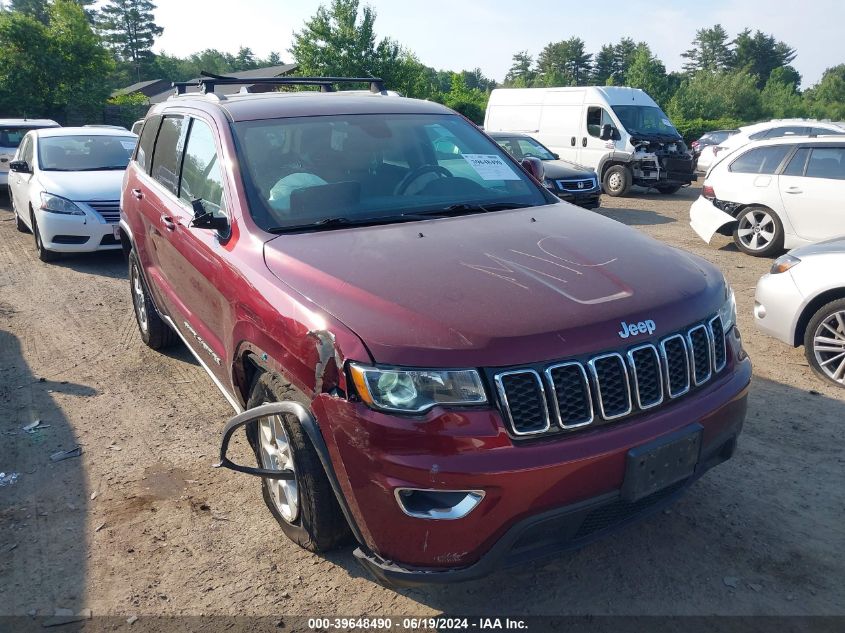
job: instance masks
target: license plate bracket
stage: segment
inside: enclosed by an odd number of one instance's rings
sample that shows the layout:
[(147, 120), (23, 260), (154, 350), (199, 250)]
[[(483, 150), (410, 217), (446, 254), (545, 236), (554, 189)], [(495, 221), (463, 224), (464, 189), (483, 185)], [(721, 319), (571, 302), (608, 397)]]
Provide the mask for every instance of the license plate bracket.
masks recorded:
[(694, 473), (699, 459), (703, 428), (699, 423), (695, 423), (652, 442), (630, 449), (626, 459), (626, 471), (621, 493), (624, 501), (636, 501), (689, 477)]
[(120, 226), (118, 225), (114, 225), (112, 226), (113, 236), (115, 240), (120, 240)]

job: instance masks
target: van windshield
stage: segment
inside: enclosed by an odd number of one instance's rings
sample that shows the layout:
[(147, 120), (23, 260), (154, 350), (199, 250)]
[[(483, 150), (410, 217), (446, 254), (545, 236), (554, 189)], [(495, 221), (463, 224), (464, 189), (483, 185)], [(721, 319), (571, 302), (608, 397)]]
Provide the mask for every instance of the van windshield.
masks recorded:
[(332, 228), (350, 224), (383, 223), (458, 213), (482, 212), (549, 204), (554, 201), (498, 146), (457, 115), (401, 114), (365, 114), (285, 118), (235, 122), (234, 128), (251, 213), (257, 224), (268, 231)]
[(660, 108), (653, 106), (623, 105), (616, 105), (611, 107), (629, 134), (635, 134), (669, 136), (676, 138), (681, 137), (667, 116)]

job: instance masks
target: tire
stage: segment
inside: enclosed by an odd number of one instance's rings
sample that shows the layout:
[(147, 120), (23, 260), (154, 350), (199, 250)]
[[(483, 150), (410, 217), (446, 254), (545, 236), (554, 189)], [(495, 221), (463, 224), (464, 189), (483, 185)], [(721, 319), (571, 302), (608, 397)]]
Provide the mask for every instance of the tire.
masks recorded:
[[(811, 319), (804, 333), (804, 341), (805, 355), (810, 365), (817, 375), (845, 389), (845, 299), (839, 299), (828, 303), (820, 308)], [(816, 342), (817, 337), (823, 337), (829, 340)]]
[(681, 189), (681, 185), (666, 185), (657, 187), (656, 188), (660, 194), (670, 195), (675, 193)]
[(620, 197), (624, 196), (629, 192), (632, 182), (632, 175), (630, 170), (624, 165), (611, 165), (605, 172), (602, 181), (604, 192), (613, 197)]
[(45, 248), (41, 236), (34, 213), (31, 216), (32, 231), (38, 256), (41, 261), (47, 263), (55, 261), (58, 256), (58, 254)]
[[(266, 468), (289, 468), (292, 463), (296, 478), (293, 483), (283, 480), (261, 479), (262, 493), (265, 503), (287, 537), (302, 548), (312, 552), (329, 551), (348, 541), (350, 531), (316, 450), (295, 416), (276, 416), (255, 423), (247, 432), (259, 466)], [(260, 371), (255, 377), (246, 408), (268, 403), (296, 399), (296, 393), (289, 383), (270, 373)], [(295, 498), (295, 509), (290, 502), (290, 498)]]
[(152, 349), (157, 350), (163, 349), (172, 345), (177, 341), (177, 335), (172, 329), (160, 316), (150, 296), (149, 291), (140, 270), (140, 264), (134, 250), (132, 250), (128, 257), (130, 288), (133, 309), (141, 338), (146, 345)]
[(783, 251), (784, 241), (784, 230), (781, 220), (772, 210), (762, 206), (752, 205), (741, 210), (737, 216), (737, 224), (733, 232), (734, 242), (740, 251), (753, 256), (766, 257), (778, 254)]

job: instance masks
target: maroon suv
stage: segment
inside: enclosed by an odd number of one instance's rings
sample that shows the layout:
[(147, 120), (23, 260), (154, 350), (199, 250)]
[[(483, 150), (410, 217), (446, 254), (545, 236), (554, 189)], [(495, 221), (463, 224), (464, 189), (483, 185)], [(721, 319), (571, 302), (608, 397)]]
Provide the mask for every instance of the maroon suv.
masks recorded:
[[(468, 120), (439, 104), (388, 95), (376, 81), (371, 91), (334, 92), (328, 79), (286, 80), (319, 86), (324, 90), (214, 96), (214, 86), (228, 80), (210, 77), (200, 86), (209, 93), (176, 96), (150, 110), (124, 183), (121, 226), (138, 326), (144, 342), (157, 350), (181, 338), (239, 414), (225, 426), (220, 464), (261, 477), (264, 499), (288, 537), (311, 551), (327, 550), (354, 536), (358, 560), (382, 581), (403, 584), (460, 580), (481, 576), (496, 566), (528, 561), (581, 544), (669, 503), (703, 473), (732, 456), (743, 423), (751, 369), (735, 324), (734, 296), (721, 273), (709, 263), (619, 223), (555, 199), (532, 175)], [(243, 427), (257, 458), (257, 467), (235, 464), (226, 455), (229, 438)]]

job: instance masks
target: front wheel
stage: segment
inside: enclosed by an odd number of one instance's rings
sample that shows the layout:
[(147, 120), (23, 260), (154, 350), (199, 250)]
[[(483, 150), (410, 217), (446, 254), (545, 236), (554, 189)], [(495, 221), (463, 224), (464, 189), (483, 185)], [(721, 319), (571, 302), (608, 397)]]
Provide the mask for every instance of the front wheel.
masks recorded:
[(733, 233), (733, 238), (736, 245), (741, 251), (749, 255), (761, 257), (775, 255), (783, 250), (784, 240), (784, 232), (782, 224), (778, 216), (770, 209), (760, 206), (751, 206), (742, 210), (737, 217), (737, 224)]
[[(316, 450), (295, 416), (285, 415), (274, 415), (258, 421), (248, 432), (259, 465), (264, 469), (291, 470), (296, 474), (294, 480), (261, 479), (263, 497), (267, 506), (288, 538), (303, 548), (313, 552), (331, 550), (346, 541), (350, 531)], [(253, 384), (247, 405), (248, 409), (264, 404), (294, 399), (295, 393), (290, 385), (275, 375), (264, 372), (258, 374)]]
[(46, 248), (43, 243), (42, 237), (35, 218), (34, 214), (31, 215), (32, 230), (34, 237), (36, 249), (40, 260), (45, 263), (54, 261), (58, 257), (57, 253)]
[(841, 387), (845, 387), (845, 299), (840, 299), (822, 306), (811, 319), (806, 329), (804, 339), (805, 355), (810, 365), (817, 374)]
[(623, 165), (611, 165), (605, 172), (603, 178), (603, 184), (604, 192), (613, 197), (618, 197), (625, 196), (630, 189), (632, 182), (632, 175), (629, 169)]

